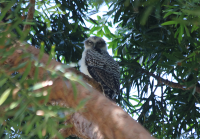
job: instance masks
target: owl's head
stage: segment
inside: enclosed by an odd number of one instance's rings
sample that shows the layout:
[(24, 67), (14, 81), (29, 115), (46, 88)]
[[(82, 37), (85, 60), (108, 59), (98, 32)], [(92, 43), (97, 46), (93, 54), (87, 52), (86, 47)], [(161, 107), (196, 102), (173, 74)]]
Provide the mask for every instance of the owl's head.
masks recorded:
[(107, 50), (106, 43), (107, 42), (103, 41), (105, 40), (100, 37), (94, 36), (92, 36), (90, 37), (84, 41), (84, 45), (86, 49), (92, 49), (97, 48), (98, 49)]

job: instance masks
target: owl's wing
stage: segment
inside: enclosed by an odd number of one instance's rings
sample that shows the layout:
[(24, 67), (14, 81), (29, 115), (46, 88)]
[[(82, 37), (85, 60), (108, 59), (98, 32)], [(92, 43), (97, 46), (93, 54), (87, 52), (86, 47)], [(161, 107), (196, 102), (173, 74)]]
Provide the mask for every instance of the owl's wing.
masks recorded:
[(86, 63), (88, 70), (89, 73), (92, 77), (94, 79), (101, 84), (103, 89), (104, 93), (112, 99), (115, 95), (115, 94), (119, 93), (119, 88), (120, 86), (119, 81), (120, 75), (119, 70), (119, 66), (117, 62), (105, 51), (101, 50), (103, 51), (88, 50), (86, 56)]

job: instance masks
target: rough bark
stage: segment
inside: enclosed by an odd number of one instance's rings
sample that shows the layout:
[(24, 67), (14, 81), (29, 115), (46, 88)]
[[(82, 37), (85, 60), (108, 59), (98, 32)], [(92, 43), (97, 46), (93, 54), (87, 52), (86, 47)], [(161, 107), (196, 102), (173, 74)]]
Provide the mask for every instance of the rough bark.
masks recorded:
[[(76, 83), (77, 91), (77, 98), (74, 97), (73, 89), (70, 81), (63, 80), (62, 76), (53, 80), (53, 84), (45, 87), (44, 90), (51, 88), (50, 91), (49, 103), (56, 102), (61, 104), (67, 107), (76, 108), (80, 101), (84, 99), (87, 99), (86, 103), (82, 109), (75, 113), (70, 116), (70, 118), (66, 119), (66, 124), (70, 123), (74, 126), (71, 128), (61, 129), (60, 131), (64, 137), (71, 135), (75, 135), (83, 138), (87, 138), (92, 139), (92, 138), (101, 139), (153, 139), (149, 132), (145, 130), (142, 126), (130, 117), (129, 115), (113, 102), (108, 99), (104, 96), (96, 89), (97, 87), (92, 88), (88, 86), (87, 89), (78, 83)], [(21, 42), (16, 42), (13, 46), (16, 50), (3, 64), (9, 65), (10, 67), (14, 67), (25, 61), (31, 61), (28, 57), (24, 58), (20, 56), (26, 52), (33, 54), (35, 58), (39, 58), (39, 50), (32, 46), (26, 48), (25, 44), (19, 43)], [(49, 68), (53, 68), (54, 69), (61, 64), (53, 60), (49, 64), (48, 59), (50, 58), (45, 53), (39, 61)], [(44, 68), (40, 67), (38, 77), (38, 81), (44, 81), (44, 75), (47, 77), (45, 81), (52, 80), (48, 75), (49, 73)], [(30, 78), (34, 76), (34, 73), (36, 69), (34, 65), (34, 61), (32, 61), (32, 66), (29, 75)], [(73, 69), (67, 69), (66, 72), (72, 72), (80, 74), (86, 76)], [(26, 68), (22, 68), (17, 72), (22, 72), (26, 70)], [(0, 49), (4, 48), (2, 45)], [(90, 85), (93, 86), (93, 84)]]

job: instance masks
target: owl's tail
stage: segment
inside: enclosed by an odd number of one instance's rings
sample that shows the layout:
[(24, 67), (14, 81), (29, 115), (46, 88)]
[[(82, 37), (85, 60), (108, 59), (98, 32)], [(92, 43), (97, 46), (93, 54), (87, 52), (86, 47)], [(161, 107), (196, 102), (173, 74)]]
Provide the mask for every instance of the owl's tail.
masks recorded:
[(107, 86), (106, 85), (102, 85), (103, 91), (105, 96), (110, 99), (112, 100), (116, 100), (115, 99), (117, 95), (117, 91), (111, 89)]

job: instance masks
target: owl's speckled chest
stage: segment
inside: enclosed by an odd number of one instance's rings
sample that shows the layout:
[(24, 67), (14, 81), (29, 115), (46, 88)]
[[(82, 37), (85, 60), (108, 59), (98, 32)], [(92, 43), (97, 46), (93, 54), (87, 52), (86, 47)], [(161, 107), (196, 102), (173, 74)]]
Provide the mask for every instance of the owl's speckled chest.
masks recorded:
[(114, 60), (108, 53), (107, 51), (99, 49), (89, 49), (88, 51), (87, 49), (85, 61), (87, 63), (86, 65), (90, 66), (94, 66), (100, 68), (101, 68), (108, 71), (108, 72), (112, 72), (114, 70), (119, 69), (119, 66), (117, 62), (115, 61)]

